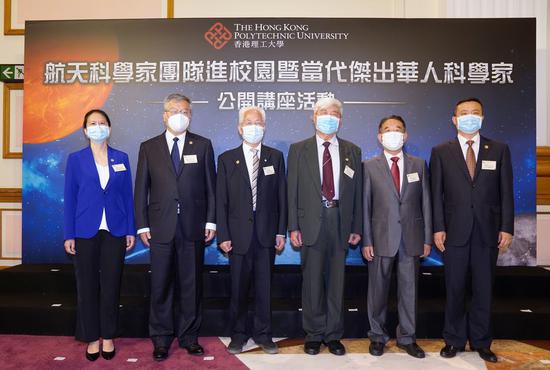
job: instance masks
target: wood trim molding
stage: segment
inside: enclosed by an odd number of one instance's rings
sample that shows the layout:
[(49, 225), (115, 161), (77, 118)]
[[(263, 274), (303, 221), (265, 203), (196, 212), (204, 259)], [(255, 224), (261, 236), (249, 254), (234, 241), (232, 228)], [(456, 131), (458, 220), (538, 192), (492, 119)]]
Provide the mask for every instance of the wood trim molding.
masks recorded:
[(167, 0), (167, 18), (174, 18), (174, 0)]
[(4, 0), (4, 35), (24, 35), (25, 31), (24, 29), (13, 29), (11, 23), (12, 14), (11, 16), (12, 5), (12, 1), (10, 0)]
[(22, 189), (20, 188), (0, 188), (0, 203), (22, 203)]
[(536, 190), (537, 197), (536, 201), (537, 205), (550, 205), (550, 147), (546, 146), (536, 147), (536, 180), (537, 192)]
[(2, 221), (3, 223), (2, 217), (2, 213), (5, 211), (15, 211), (22, 212), (22, 209), (18, 209), (0, 208), (0, 260), (17, 261), (21, 261), (22, 259), (23, 258), (9, 257), (5, 257), (3, 256), (2, 235)]
[(22, 152), (12, 152), (10, 148), (10, 138), (11, 124), (10, 120), (11, 108), (10, 109), (11, 101), (11, 90), (23, 90), (23, 83), (4, 83), (3, 94), (3, 158), (6, 159), (18, 159), (22, 158)]

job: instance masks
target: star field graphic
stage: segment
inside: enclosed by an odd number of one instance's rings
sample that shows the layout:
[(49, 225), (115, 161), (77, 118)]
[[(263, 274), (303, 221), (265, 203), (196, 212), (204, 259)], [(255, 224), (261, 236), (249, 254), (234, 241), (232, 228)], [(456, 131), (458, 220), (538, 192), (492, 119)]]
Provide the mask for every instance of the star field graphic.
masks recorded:
[[(194, 101), (190, 130), (212, 140), (215, 156), (242, 143), (237, 132), (238, 110), (219, 110), (220, 92), (301, 92), (305, 91), (330, 92), (344, 103), (342, 125), (338, 135), (360, 146), (364, 160), (380, 154), (381, 149), (376, 136), (380, 119), (391, 114), (403, 116), (409, 136), (404, 150), (429, 162), (431, 147), (457, 136), (451, 121), (455, 102), (465, 97), (476, 96), (484, 103), (483, 136), (509, 144), (513, 162), (516, 217), (516, 235), (511, 249), (500, 257), (499, 263), (509, 265), (535, 265), (536, 158), (535, 153), (535, 64), (534, 23), (529, 20), (378, 20), (371, 19), (299, 20), (318, 28), (326, 27), (351, 33), (350, 40), (340, 42), (300, 41), (279, 50), (240, 50), (232, 48), (230, 43), (218, 51), (204, 41), (203, 34), (216, 22), (206, 19), (169, 20), (31, 22), (27, 28), (25, 65), (37, 65), (33, 51), (40, 49), (39, 41), (101, 26), (102, 32), (116, 38), (118, 59), (126, 61), (179, 60), (319, 60), (325, 62), (332, 60), (415, 60), (423, 67), (433, 60), (441, 65), (448, 61), (509, 62), (515, 64), (511, 84), (434, 83), (432, 78), (426, 83), (351, 84), (333, 81), (320, 83), (143, 83), (113, 84), (101, 108), (109, 114), (112, 124), (111, 146), (128, 153), (134, 179), (140, 143), (163, 132), (162, 116), (163, 112), (162, 99), (172, 92), (184, 93)], [(67, 155), (88, 145), (81, 128), (81, 118), (77, 118), (70, 135), (43, 142), (25, 142), (23, 152), (23, 263), (70, 262), (63, 249), (63, 201), (64, 175)], [(289, 145), (314, 135), (311, 110), (267, 110), (267, 128), (263, 144), (278, 148), (287, 156)], [(205, 264), (227, 264), (228, 260), (213, 243), (205, 248)], [(149, 251), (140, 243), (125, 256), (128, 263), (148, 263)], [(276, 257), (276, 264), (299, 264), (299, 252), (287, 243), (284, 252)], [(349, 249), (347, 264), (364, 265), (359, 247)], [(422, 262), (429, 265), (441, 265), (441, 257), (433, 246), (432, 254)], [(56, 49), (39, 60), (63, 60), (63, 55)], [(42, 83), (41, 79), (25, 81), (25, 90)], [(35, 104), (38, 111), (47, 102), (25, 100), (25, 104)], [(221, 20), (227, 27), (236, 20)], [(263, 23), (283, 20), (261, 19)], [(389, 105), (375, 102), (395, 102)], [(25, 72), (32, 75), (33, 68)]]

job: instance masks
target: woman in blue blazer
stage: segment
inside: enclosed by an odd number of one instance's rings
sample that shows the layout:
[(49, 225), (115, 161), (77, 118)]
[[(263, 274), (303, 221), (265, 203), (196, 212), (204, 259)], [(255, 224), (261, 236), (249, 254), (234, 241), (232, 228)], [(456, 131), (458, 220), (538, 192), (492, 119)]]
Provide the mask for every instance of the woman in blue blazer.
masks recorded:
[(135, 242), (135, 232), (131, 173), (127, 154), (110, 147), (107, 142), (111, 129), (110, 119), (105, 112), (96, 109), (84, 114), (83, 131), (90, 141), (90, 145), (79, 151), (69, 154), (65, 174), (64, 209), (64, 245), (66, 252), (73, 256), (77, 286), (77, 316), (76, 339), (87, 342), (86, 358), (91, 361), (98, 360), (100, 352), (100, 338), (103, 339), (101, 354), (105, 359), (110, 360), (115, 356), (114, 338), (116, 334), (121, 279), (124, 262), (125, 252), (133, 247)]

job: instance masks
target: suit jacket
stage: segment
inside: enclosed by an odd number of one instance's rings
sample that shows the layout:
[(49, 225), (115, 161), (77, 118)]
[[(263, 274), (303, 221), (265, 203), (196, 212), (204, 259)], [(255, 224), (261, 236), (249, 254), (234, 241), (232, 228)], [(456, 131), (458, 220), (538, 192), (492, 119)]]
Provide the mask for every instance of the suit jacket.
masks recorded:
[(403, 160), (401, 193), (397, 193), (385, 155), (381, 155), (364, 162), (363, 172), (364, 176), (364, 184), (363, 205), (364, 210), (363, 245), (370, 245), (374, 247), (375, 254), (379, 256), (394, 257), (398, 251), (402, 240), (406, 251), (411, 256), (418, 256), (423, 254), (423, 244), (432, 244), (431, 195), (427, 166), (424, 160), (404, 153)]
[[(218, 161), (218, 170), (216, 192), (217, 196), (216, 201), (217, 240), (220, 242), (232, 240), (234, 254), (245, 254), (251, 242), (253, 231), (253, 225), (255, 225), (258, 239), (263, 248), (273, 248), (275, 244), (275, 238), (277, 234), (286, 236), (287, 212), (287, 197), (285, 165), (282, 152), (262, 144), (257, 182), (257, 192), (255, 224), (254, 220), (251, 185), (242, 145), (220, 155)], [(274, 173), (266, 175), (266, 169), (272, 168)]]
[(475, 217), (480, 229), (481, 236), (485, 246), (497, 247), (499, 230), (513, 234), (514, 228), (514, 212), (513, 179), (510, 151), (507, 145), (481, 136), (478, 156), (473, 182), (470, 177), (464, 157), (457, 138), (433, 148), (430, 163), (433, 214), (433, 232), (446, 231), (446, 244), (454, 246), (462, 246), (466, 244), (470, 236)]
[[(308, 139), (291, 145), (288, 157), (288, 227), (290, 231), (298, 230), (302, 231), (302, 243), (307, 246), (315, 244), (320, 231), (322, 212), (322, 199), (320, 173), (316, 137), (314, 136)], [(348, 248), (348, 239), (350, 233), (362, 234), (362, 179), (361, 148), (348, 141), (338, 138), (340, 161), (339, 205), (341, 246)], [(345, 175), (346, 166), (353, 171), (353, 175)]]
[[(64, 205), (64, 239), (85, 238), (91, 238), (98, 232), (104, 208), (108, 227), (111, 234), (118, 237), (126, 235), (135, 235), (134, 212), (132, 201), (132, 181), (131, 170), (127, 154), (121, 151), (108, 147), (107, 151), (109, 171), (109, 179), (104, 191), (101, 187), (99, 176), (90, 146), (70, 154), (67, 161), (65, 176)], [(118, 167), (126, 169), (119, 171), (115, 171), (112, 165), (124, 165)]]
[[(187, 240), (196, 241), (204, 239), (205, 223), (215, 223), (215, 165), (212, 145), (210, 140), (187, 131), (180, 166), (177, 172), (173, 168), (169, 150), (164, 133), (142, 143), (140, 147), (135, 186), (135, 200), (136, 220), (138, 229), (149, 227), (151, 231), (152, 240), (165, 244), (174, 238), (178, 219), (177, 211), (179, 203), (184, 236)], [(186, 163), (185, 156), (191, 159)]]

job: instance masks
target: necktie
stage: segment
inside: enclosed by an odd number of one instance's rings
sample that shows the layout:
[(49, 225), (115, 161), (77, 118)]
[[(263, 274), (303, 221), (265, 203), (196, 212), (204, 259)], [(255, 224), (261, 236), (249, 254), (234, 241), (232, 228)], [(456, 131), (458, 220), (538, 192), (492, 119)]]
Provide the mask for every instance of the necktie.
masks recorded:
[(178, 173), (180, 165), (181, 160), (179, 150), (177, 143), (179, 140), (176, 136), (173, 140), (173, 144), (171, 152), (171, 157), (175, 172)]
[(399, 162), (399, 157), (391, 157), (391, 161), (393, 162), (391, 166), (391, 172), (394, 184), (396, 188), (398, 194), (400, 194), (400, 177), (399, 168), (397, 164), (398, 160)]
[(328, 201), (332, 201), (335, 195), (332, 162), (331, 156), (328, 147), (329, 149), (330, 142), (324, 142), (323, 145), (325, 148), (323, 154), (323, 162), (322, 171), (323, 175), (322, 180), (323, 178), (322, 185), (322, 194)]
[(257, 210), (256, 209), (257, 193), (257, 181), (259, 166), (258, 149), (252, 148), (249, 150), (251, 151), (253, 155), (252, 168), (251, 185), (252, 191), (252, 197), (253, 211)]
[(474, 152), (472, 146), (474, 142), (473, 140), (468, 140), (466, 143), (468, 146), (466, 154), (466, 162), (469, 173), (472, 180), (474, 179), (476, 163), (476, 160)]

